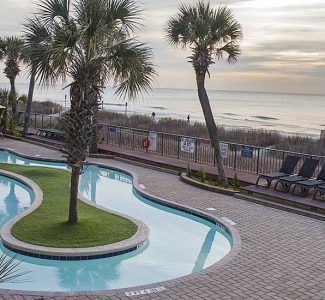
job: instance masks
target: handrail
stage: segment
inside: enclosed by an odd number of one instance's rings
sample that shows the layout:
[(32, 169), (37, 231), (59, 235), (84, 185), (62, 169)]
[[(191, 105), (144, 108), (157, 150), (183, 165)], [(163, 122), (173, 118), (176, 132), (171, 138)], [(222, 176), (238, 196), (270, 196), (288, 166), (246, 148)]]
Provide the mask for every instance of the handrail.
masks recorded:
[[(180, 159), (207, 164), (215, 164), (215, 157), (214, 150), (211, 144), (210, 139), (170, 133), (144, 129), (128, 127), (100, 122), (98, 128), (102, 135), (102, 141), (105, 143), (135, 150), (148, 152), (149, 151), (163, 156), (167, 156)], [(320, 155), (304, 153), (294, 152), (286, 150), (275, 149), (268, 147), (255, 146), (237, 143), (221, 141), (222, 144), (227, 144), (228, 148), (226, 152), (225, 165), (229, 168), (242, 170), (247, 172), (258, 173), (268, 171), (274, 171), (278, 170), (284, 158), (288, 155), (295, 155), (304, 158), (315, 158), (320, 160), (320, 165), (325, 164), (325, 157)], [(54, 122), (61, 120), (59, 116), (31, 113), (31, 127), (38, 128), (42, 127), (48, 122), (52, 127)], [(150, 134), (156, 134), (156, 145), (154, 150), (143, 147), (143, 139), (148, 138)], [(193, 140), (194, 147), (194, 151), (184, 151), (180, 145), (183, 138)], [(114, 132), (109, 128), (116, 128)], [(249, 150), (245, 152), (245, 148)]]

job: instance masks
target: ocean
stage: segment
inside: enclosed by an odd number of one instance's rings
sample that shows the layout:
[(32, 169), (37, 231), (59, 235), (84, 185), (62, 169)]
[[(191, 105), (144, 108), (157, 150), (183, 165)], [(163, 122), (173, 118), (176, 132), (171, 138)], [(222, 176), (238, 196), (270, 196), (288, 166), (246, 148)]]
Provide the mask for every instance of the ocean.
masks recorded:
[[(310, 135), (316, 137), (320, 135), (321, 130), (325, 130), (325, 95), (295, 94), (250, 92), (232, 91), (225, 91), (207, 90), (215, 119), (218, 125), (229, 127), (236, 127), (273, 130), (288, 134)], [(166, 88), (155, 89), (151, 92), (135, 100), (121, 99), (115, 96), (112, 88), (109, 87), (105, 89), (103, 97), (103, 107), (105, 109), (132, 114), (143, 114), (151, 116), (152, 112), (155, 112), (156, 118), (168, 117), (187, 120), (186, 119), (189, 114), (191, 122), (199, 121), (204, 123), (204, 118), (197, 95), (196, 90), (186, 89), (164, 89)], [(63, 89), (64, 85), (56, 85), (52, 87), (37, 87), (34, 94), (34, 100), (41, 101), (49, 100), (60, 104), (67, 107), (69, 106), (68, 93), (68, 89)], [(17, 89), (19, 94), (27, 94), (28, 90), (28, 84), (17, 83)], [(0, 83), (0, 88), (7, 88), (8, 84)]]

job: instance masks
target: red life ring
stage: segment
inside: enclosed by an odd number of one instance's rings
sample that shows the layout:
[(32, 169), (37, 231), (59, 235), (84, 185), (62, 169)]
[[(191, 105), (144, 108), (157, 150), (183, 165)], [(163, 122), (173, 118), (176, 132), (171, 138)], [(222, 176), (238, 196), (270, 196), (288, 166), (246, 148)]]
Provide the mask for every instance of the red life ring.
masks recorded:
[(148, 147), (149, 149), (150, 144), (150, 140), (148, 138), (144, 138), (146, 139), (143, 139), (142, 144), (143, 148), (147, 149)]

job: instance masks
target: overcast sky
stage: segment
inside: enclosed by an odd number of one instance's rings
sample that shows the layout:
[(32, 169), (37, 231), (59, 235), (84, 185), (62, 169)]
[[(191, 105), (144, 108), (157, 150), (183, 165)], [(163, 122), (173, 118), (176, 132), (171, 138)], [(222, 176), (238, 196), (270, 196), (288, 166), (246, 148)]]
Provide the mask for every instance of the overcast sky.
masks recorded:
[[(212, 5), (225, 4), (230, 7), (243, 28), (244, 38), (241, 44), (242, 53), (236, 65), (229, 65), (220, 61), (211, 67), (211, 78), (206, 81), (208, 89), (225, 90), (237, 90), (306, 93), (325, 93), (325, 0), (221, 0), (217, 1), (211, 0)], [(147, 42), (153, 49), (158, 72), (158, 77), (155, 82), (154, 87), (195, 88), (194, 73), (191, 65), (187, 61), (188, 52), (169, 46), (164, 37), (163, 29), (169, 17), (175, 14), (180, 3), (190, 3), (190, 1), (166, 0), (140, 0), (139, 4), (144, 10), (143, 15), (145, 28), (139, 35), (141, 41)], [(0, 13), (0, 36), (18, 34), (21, 30), (21, 25), (27, 17), (34, 11), (37, 0), (1, 0)], [(27, 74), (23, 72), (16, 82), (27, 82)], [(7, 81), (1, 71), (0, 82), (2, 83)], [(2, 70), (4, 64), (0, 64)]]

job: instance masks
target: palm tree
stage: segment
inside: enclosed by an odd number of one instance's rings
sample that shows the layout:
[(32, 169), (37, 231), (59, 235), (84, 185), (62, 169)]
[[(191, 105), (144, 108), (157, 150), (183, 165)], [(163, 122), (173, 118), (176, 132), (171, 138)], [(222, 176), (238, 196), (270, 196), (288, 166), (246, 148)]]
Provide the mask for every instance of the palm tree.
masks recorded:
[(36, 81), (36, 71), (37, 63), (39, 60), (40, 49), (40, 45), (47, 39), (48, 33), (43, 25), (33, 19), (28, 19), (24, 27), (25, 28), (24, 43), (24, 62), (28, 65), (29, 69), (30, 77), (29, 88), (26, 105), (24, 117), (23, 137), (27, 136), (30, 119), (30, 114), (32, 105), (33, 97), (34, 90)]
[(20, 278), (25, 275), (31, 272), (27, 271), (21, 271), (19, 267), (21, 263), (21, 261), (17, 260), (17, 256), (10, 257), (10, 256), (3, 252), (0, 256), (0, 288), (2, 283), (8, 282), (13, 283), (22, 282), (26, 282), (30, 280), (29, 278)]
[(15, 84), (16, 77), (19, 75), (20, 71), (19, 63), (23, 60), (23, 51), (22, 51), (24, 43), (22, 39), (18, 37), (11, 36), (4, 38), (0, 38), (0, 60), (5, 59), (5, 67), (4, 72), (9, 80), (11, 89), (10, 87), (9, 101), (11, 105), (13, 118), (13, 124), (15, 124), (16, 117), (17, 103), (17, 96)]
[(9, 101), (9, 91), (5, 89), (0, 89), (0, 105), (4, 106), (5, 107), (4, 109), (0, 109), (0, 132), (6, 132), (7, 130), (8, 121), (7, 118), (8, 115), (7, 108)]
[(205, 119), (212, 145), (215, 150), (215, 154), (218, 171), (218, 181), (225, 186), (229, 186), (224, 170), (223, 161), (220, 150), (218, 133), (216, 124), (214, 120), (208, 96), (205, 87), (205, 82), (206, 74), (210, 76), (209, 69), (210, 65), (214, 64), (214, 58), (221, 59), (226, 55), (228, 63), (235, 63), (240, 53), (238, 43), (242, 36), (242, 30), (240, 25), (235, 19), (230, 10), (226, 7), (221, 7), (214, 9), (209, 2), (200, 1), (195, 5), (181, 5), (178, 14), (170, 19), (167, 24), (166, 30), (166, 37), (169, 43), (175, 46), (190, 47), (191, 53), (189, 60), (192, 64), (195, 71), (198, 95)]
[[(70, 111), (64, 115), (64, 128), (66, 136), (66, 146), (69, 154), (67, 160), (72, 172), (71, 181), (69, 216), (69, 224), (76, 224), (78, 219), (77, 208), (77, 199), (79, 180), (88, 152), (90, 141), (94, 131), (96, 116), (96, 112), (104, 84), (111, 78), (118, 94), (131, 97), (135, 97), (139, 92), (148, 90), (155, 72), (151, 61), (152, 57), (151, 49), (133, 39), (130, 34), (138, 25), (138, 16), (139, 11), (133, 0), (79, 0), (72, 3), (67, 0), (44, 0), (40, 2), (38, 13), (28, 22), (34, 27), (42, 28), (42, 38), (31, 52), (31, 60), (35, 69), (36, 78), (43, 82), (49, 82), (53, 83), (60, 79), (71, 78), (72, 82), (69, 86), (71, 104)], [(28, 25), (25, 29), (33, 36), (37, 30), (33, 31)]]

